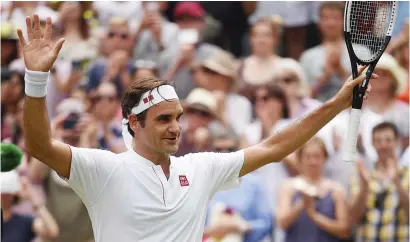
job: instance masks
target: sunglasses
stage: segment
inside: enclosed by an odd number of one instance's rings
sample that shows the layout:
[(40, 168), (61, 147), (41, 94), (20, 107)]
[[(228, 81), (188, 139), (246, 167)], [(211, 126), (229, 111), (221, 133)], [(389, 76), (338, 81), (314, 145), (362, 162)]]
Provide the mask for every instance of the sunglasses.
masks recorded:
[(223, 153), (227, 153), (234, 152), (238, 149), (235, 147), (216, 147), (214, 148), (215, 152)]
[(113, 32), (109, 32), (108, 35), (108, 37), (111, 38), (118, 37), (124, 40), (127, 39), (128, 39), (129, 35), (126, 33), (122, 33), (111, 31)]
[(202, 117), (209, 118), (207, 117), (211, 117), (211, 114), (210, 113), (205, 111), (192, 108), (189, 108), (185, 111), (189, 114), (198, 115)]

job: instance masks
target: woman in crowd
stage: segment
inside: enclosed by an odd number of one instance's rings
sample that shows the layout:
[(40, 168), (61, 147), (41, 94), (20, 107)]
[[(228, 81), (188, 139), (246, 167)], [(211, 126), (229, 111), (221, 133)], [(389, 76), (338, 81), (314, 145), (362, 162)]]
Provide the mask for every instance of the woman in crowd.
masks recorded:
[(84, 15), (87, 10), (88, 2), (76, 2), (66, 1), (61, 4), (59, 8), (59, 19), (58, 28), (60, 28), (61, 33), (65, 40), (63, 47), (60, 51), (59, 58), (69, 62), (78, 61), (83, 62), (80, 64), (85, 65), (97, 57), (98, 50), (97, 41), (91, 38), (89, 25)]
[(308, 95), (310, 92), (310, 88), (308, 83), (304, 72), (300, 64), (296, 61), (289, 58), (281, 59), (280, 68), (278, 72), (278, 77), (275, 83), (278, 83), (283, 89), (285, 91), (289, 106), (289, 116), (293, 119), (298, 118), (302, 116), (316, 108), (320, 106), (321, 102), (315, 99), (309, 98)]
[(374, 72), (379, 76), (379, 81), (372, 83), (372, 94), (364, 104), (364, 107), (367, 108), (381, 116), (384, 120), (393, 122), (398, 128), (402, 142), (402, 146), (398, 149), (399, 156), (408, 145), (409, 133), (409, 105), (406, 103), (396, 99), (396, 95), (403, 92), (408, 74), (402, 69), (394, 58), (386, 52), (380, 59)]
[(301, 175), (290, 179), (282, 185), (277, 210), (277, 223), (285, 232), (285, 242), (336, 242), (348, 238), (350, 234), (348, 220), (346, 196), (344, 189), (340, 184), (324, 177), (323, 172), (323, 168), (328, 156), (324, 142), (319, 137), (314, 137), (298, 150), (297, 154)]
[(259, 85), (267, 83), (273, 80), (278, 70), (278, 68), (281, 58), (276, 53), (276, 49), (279, 44), (281, 30), (280, 21), (275, 18), (263, 18), (253, 25), (250, 33), (251, 55), (244, 59), (240, 69), (241, 85), (240, 84), (241, 90), (247, 97), (249, 86)]

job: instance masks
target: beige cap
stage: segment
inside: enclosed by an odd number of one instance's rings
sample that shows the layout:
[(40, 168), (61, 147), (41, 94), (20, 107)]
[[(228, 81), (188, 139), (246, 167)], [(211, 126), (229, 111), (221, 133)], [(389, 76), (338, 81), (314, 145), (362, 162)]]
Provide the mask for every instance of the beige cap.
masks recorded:
[(20, 180), (19, 178), (19, 174), (14, 170), (7, 172), (1, 172), (0, 176), (1, 184), (1, 193), (4, 194), (15, 194), (19, 192), (20, 192), (21, 188)]
[(219, 51), (213, 55), (209, 58), (208, 58), (201, 63), (202, 66), (207, 68), (222, 75), (230, 77), (233, 79), (237, 79), (237, 72), (238, 66), (236, 61), (232, 54), (226, 51)]
[(209, 91), (205, 89), (201, 88), (194, 88), (189, 94), (184, 103), (184, 105), (187, 109), (189, 107), (198, 109), (206, 111), (210, 113), (215, 117), (216, 117), (217, 109), (217, 103), (215, 98), (213, 94)]

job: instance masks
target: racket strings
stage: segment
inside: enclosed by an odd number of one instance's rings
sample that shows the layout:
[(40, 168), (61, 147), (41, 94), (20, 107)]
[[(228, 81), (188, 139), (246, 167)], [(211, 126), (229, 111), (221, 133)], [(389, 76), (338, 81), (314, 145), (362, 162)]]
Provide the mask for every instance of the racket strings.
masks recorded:
[(352, 1), (350, 20), (351, 32), (351, 39), (356, 56), (363, 61), (369, 62), (376, 58), (382, 49), (385, 41), (385, 37), (389, 27), (391, 14), (391, 8), (392, 2), (360, 1)]

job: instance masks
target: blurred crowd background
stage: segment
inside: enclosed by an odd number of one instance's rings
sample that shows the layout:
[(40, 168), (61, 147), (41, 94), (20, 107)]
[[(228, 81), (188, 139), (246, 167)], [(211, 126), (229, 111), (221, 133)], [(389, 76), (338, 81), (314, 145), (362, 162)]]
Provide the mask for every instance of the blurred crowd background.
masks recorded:
[[(50, 73), (47, 101), (52, 136), (71, 145), (110, 150), (117, 153), (126, 151), (121, 134), (121, 96), (127, 86), (141, 78), (155, 76), (172, 81), (185, 108), (181, 124), (183, 131), (178, 156), (201, 151), (230, 152), (256, 144), (311, 111), (336, 94), (351, 72), (348, 54), (343, 37), (343, 22), (344, 2), (177, 2), (114, 2), (93, 1), (85, 2), (1, 2), (1, 141), (15, 144), (24, 151), (22, 109), (24, 101), (24, 64), (15, 29), (22, 28), (25, 34), (25, 17), (37, 12), (44, 27), (46, 16), (53, 20), (53, 40), (65, 37), (65, 43)], [(391, 43), (374, 71), (381, 78), (373, 83), (371, 96), (364, 103), (358, 143), (358, 165), (342, 161), (343, 145), (348, 126), (349, 110), (343, 111), (302, 148), (279, 163), (272, 163), (244, 177), (240, 188), (217, 193), (211, 202), (203, 241), (294, 241), (298, 242), (363, 241), (409, 241), (408, 177), (409, 109), (409, 2), (399, 2), (397, 19)], [(63, 179), (36, 159), (25, 154), (23, 163), (17, 171), (1, 175), (1, 198), (5, 224), (2, 230), (4, 242), (46, 241), (83, 242), (93, 240), (91, 224), (85, 206)], [(238, 228), (240, 222), (251, 225), (251, 231), (244, 232)]]

